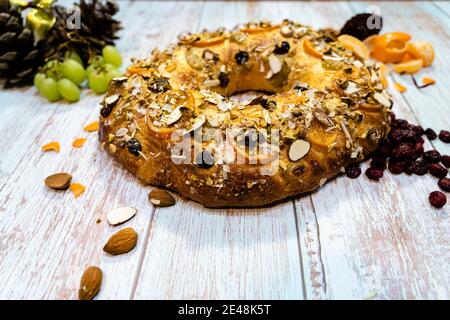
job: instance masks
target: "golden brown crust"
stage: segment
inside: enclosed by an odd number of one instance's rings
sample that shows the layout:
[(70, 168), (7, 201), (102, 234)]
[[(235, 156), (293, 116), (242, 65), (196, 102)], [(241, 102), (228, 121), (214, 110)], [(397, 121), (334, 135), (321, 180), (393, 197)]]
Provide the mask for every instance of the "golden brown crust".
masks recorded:
[[(104, 102), (100, 124), (100, 139), (106, 150), (143, 182), (173, 190), (185, 197), (199, 202), (209, 207), (260, 206), (315, 189), (353, 162), (360, 160), (373, 151), (389, 129), (390, 98), (380, 85), (377, 65), (361, 60), (345, 49), (327, 32), (313, 29), (285, 20), (281, 25), (273, 26), (268, 23), (248, 24), (231, 32), (206, 32), (185, 37), (175, 46), (162, 52), (154, 51), (148, 60), (136, 61), (128, 70), (124, 78), (113, 81)], [(194, 163), (175, 164), (176, 161), (198, 159), (194, 151), (185, 158), (171, 153), (179, 141), (174, 140), (172, 134), (183, 130), (184, 137), (190, 137), (200, 129), (217, 129), (222, 137), (231, 127), (237, 135), (237, 142), (225, 143), (217, 136), (200, 143), (200, 150), (206, 150), (214, 158), (214, 164), (202, 166)], [(264, 148), (277, 140), (269, 133), (279, 132), (279, 156), (271, 158), (266, 152), (260, 160), (271, 159), (268, 163), (248, 164), (251, 150), (238, 142), (248, 141), (250, 132), (257, 132), (260, 139), (258, 147)], [(247, 90), (273, 92), (247, 104), (228, 99), (228, 95)], [(248, 160), (246, 164), (236, 164), (238, 156)], [(301, 145), (302, 150), (294, 149), (294, 144)]]

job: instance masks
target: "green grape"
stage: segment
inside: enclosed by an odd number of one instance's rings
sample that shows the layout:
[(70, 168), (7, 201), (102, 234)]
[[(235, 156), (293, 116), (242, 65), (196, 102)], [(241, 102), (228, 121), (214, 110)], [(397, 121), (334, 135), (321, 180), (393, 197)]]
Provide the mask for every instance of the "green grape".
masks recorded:
[(110, 72), (108, 71), (117, 70), (117, 67), (109, 63), (106, 63), (101, 66), (102, 67), (103, 67), (105, 71)]
[(99, 70), (97, 70), (91, 73), (90, 74), (88, 79), (89, 85), (89, 87), (97, 94), (102, 94), (106, 92), (109, 84), (108, 78), (106, 73)]
[(46, 78), (41, 82), (40, 87), (40, 93), (45, 97), (51, 102), (53, 102), (57, 101), (61, 99), (61, 96), (58, 90), (58, 85), (56, 81), (52, 78)]
[(71, 81), (67, 79), (62, 79), (58, 81), (58, 90), (62, 97), (66, 100), (70, 102), (74, 102), (79, 101), (80, 97), (80, 93), (81, 93), (79, 88), (76, 84)]
[(46, 75), (43, 73), (36, 73), (35, 77), (34, 78), (34, 85), (37, 89), (38, 91), (40, 90), (40, 86), (42, 82), (42, 81), (46, 79)]
[(43, 70), (44, 68), (47, 77), (52, 79), (57, 80), (60, 78), (60, 71), (61, 73), (60, 66), (60, 62), (57, 60), (50, 60), (45, 64)]
[(76, 61), (71, 59), (67, 59), (62, 63), (61, 68), (61, 69), (63, 76), (76, 84), (81, 84), (84, 80), (86, 76), (86, 73), (82, 65), (81, 65), (77, 62)]
[(94, 64), (90, 64), (86, 69), (86, 77), (89, 79), (90, 74), (98, 69), (98, 65)]
[(117, 49), (114, 46), (108, 45), (102, 49), (102, 54), (104, 58), (107, 63), (110, 63), (117, 67), (120, 67), (122, 63), (122, 58), (120, 54)]
[(64, 53), (64, 58), (66, 59), (70, 59), (74, 60), (80, 64), (82, 66), (83, 66), (83, 62), (81, 58), (77, 52), (72, 50), (73, 51), (66, 51), (65, 55)]

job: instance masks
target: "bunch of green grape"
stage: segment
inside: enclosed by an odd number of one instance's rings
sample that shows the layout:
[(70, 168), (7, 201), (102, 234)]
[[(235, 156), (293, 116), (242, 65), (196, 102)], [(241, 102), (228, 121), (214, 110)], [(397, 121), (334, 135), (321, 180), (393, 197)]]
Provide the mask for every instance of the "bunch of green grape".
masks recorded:
[(122, 75), (118, 69), (122, 63), (122, 58), (117, 49), (113, 46), (105, 46), (102, 51), (102, 55), (93, 57), (89, 62), (89, 66), (85, 69), (82, 61), (80, 57), (77, 53), (72, 51), (65, 54), (63, 61), (57, 60), (48, 61), (40, 71), (35, 75), (34, 84), (40, 94), (52, 102), (58, 101), (64, 99), (69, 102), (74, 102), (79, 101), (82, 89), (86, 79), (89, 88), (97, 94), (102, 94), (106, 92), (110, 81), (114, 78)]

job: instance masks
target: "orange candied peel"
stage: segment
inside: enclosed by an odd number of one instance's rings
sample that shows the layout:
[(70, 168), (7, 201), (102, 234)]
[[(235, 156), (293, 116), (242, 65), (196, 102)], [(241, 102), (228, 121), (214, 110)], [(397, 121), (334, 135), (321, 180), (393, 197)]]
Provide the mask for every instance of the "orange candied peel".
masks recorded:
[(221, 43), (225, 41), (225, 39), (226, 39), (224, 35), (221, 35), (221, 36), (204, 40), (194, 41), (190, 43), (190, 46), (195, 47), (206, 47), (216, 45)]
[(433, 79), (428, 77), (423, 77), (422, 80), (423, 85), (432, 85), (436, 83), (436, 80)]
[(393, 70), (398, 73), (403, 74), (401, 73), (413, 74), (419, 71), (423, 66), (423, 62), (419, 59), (414, 59), (416, 60), (411, 60), (409, 61), (396, 64), (393, 66)]
[(97, 121), (93, 122), (89, 124), (84, 127), (84, 130), (88, 132), (94, 132), (99, 130), (99, 123), (100, 122)]
[(366, 43), (370, 48), (370, 53), (371, 57), (379, 61), (387, 63), (397, 63), (402, 61), (404, 56), (407, 52), (407, 42), (411, 39), (411, 35), (401, 32), (391, 32), (371, 38), (372, 39), (366, 39)]
[(82, 195), (81, 194), (85, 192), (86, 188), (86, 187), (79, 183), (71, 183), (69, 189), (70, 187), (70, 189), (74, 195), (75, 198), (77, 198)]
[(435, 57), (435, 52), (433, 47), (431, 43), (424, 41), (412, 41), (408, 43), (407, 48), (407, 55), (412, 57), (412, 59), (421, 59), (424, 67), (430, 66), (433, 62)]
[(59, 153), (60, 149), (60, 145), (59, 142), (55, 141), (44, 145), (41, 147), (42, 151), (54, 151), (58, 153)]
[(345, 48), (351, 51), (357, 56), (364, 59), (369, 59), (369, 51), (365, 44), (361, 41), (353, 36), (344, 34), (338, 37), (337, 40), (340, 41)]
[(303, 43), (303, 48), (306, 53), (311, 56), (314, 57), (321, 59), (323, 57), (322, 53), (321, 53), (315, 49), (312, 43), (307, 39), (305, 39)]
[(72, 143), (72, 146), (76, 148), (81, 148), (87, 140), (86, 138), (79, 138), (75, 139)]
[(407, 91), (407, 88), (401, 84), (399, 83), (394, 83), (394, 88), (398, 91), (402, 93)]

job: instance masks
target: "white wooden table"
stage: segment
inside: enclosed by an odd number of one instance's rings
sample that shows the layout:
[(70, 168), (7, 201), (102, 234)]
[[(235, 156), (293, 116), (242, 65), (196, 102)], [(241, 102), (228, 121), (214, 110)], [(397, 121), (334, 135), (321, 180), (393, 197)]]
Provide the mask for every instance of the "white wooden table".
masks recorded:
[[(316, 193), (269, 208), (246, 210), (211, 210), (179, 198), (175, 207), (155, 209), (146, 201), (150, 187), (144, 187), (100, 150), (96, 134), (82, 131), (84, 125), (97, 119), (99, 97), (87, 93), (78, 104), (46, 103), (32, 87), (28, 89), (0, 91), (0, 299), (76, 299), (80, 276), (88, 265), (98, 265), (104, 272), (104, 282), (98, 298), (103, 299), (362, 299), (450, 299), (450, 205), (435, 211), (428, 203), (428, 193), (437, 189), (436, 179), (430, 176), (393, 176), (387, 172), (380, 183), (371, 182), (363, 175), (357, 180), (340, 177), (328, 183)], [(184, 31), (198, 31), (204, 28), (231, 27), (240, 22), (265, 18), (278, 22), (287, 17), (315, 27), (339, 27), (353, 14), (365, 11), (371, 3), (345, 2), (316, 3), (276, 2), (157, 2), (121, 1), (119, 16), (125, 26), (117, 45), (126, 58), (146, 56), (154, 46), (165, 47)], [(408, 86), (408, 92), (400, 94), (393, 90), (397, 115), (427, 127), (450, 129), (449, 57), (450, 2), (422, 2), (402, 3), (378, 2), (385, 24), (384, 31), (406, 31), (416, 39), (432, 41), (437, 53), (435, 64), (419, 73), (436, 79), (438, 84), (418, 91), (407, 76), (391, 75), (390, 82), (398, 81)], [(119, 205), (135, 206), (140, 212), (124, 226), (132, 226), (139, 234), (138, 246), (129, 254), (112, 257), (101, 252), (104, 242), (120, 227), (110, 227), (105, 220), (107, 211)], [(75, 200), (70, 192), (49, 192), (42, 182), (46, 176), (59, 171), (71, 172), (75, 180), (87, 186), (87, 192)], [(41, 145), (54, 140), (60, 141), (62, 148), (60, 154), (40, 152)], [(450, 146), (436, 140), (426, 146), (450, 154)], [(85, 137), (89, 140), (82, 149), (71, 148), (71, 141), (77, 137)]]

